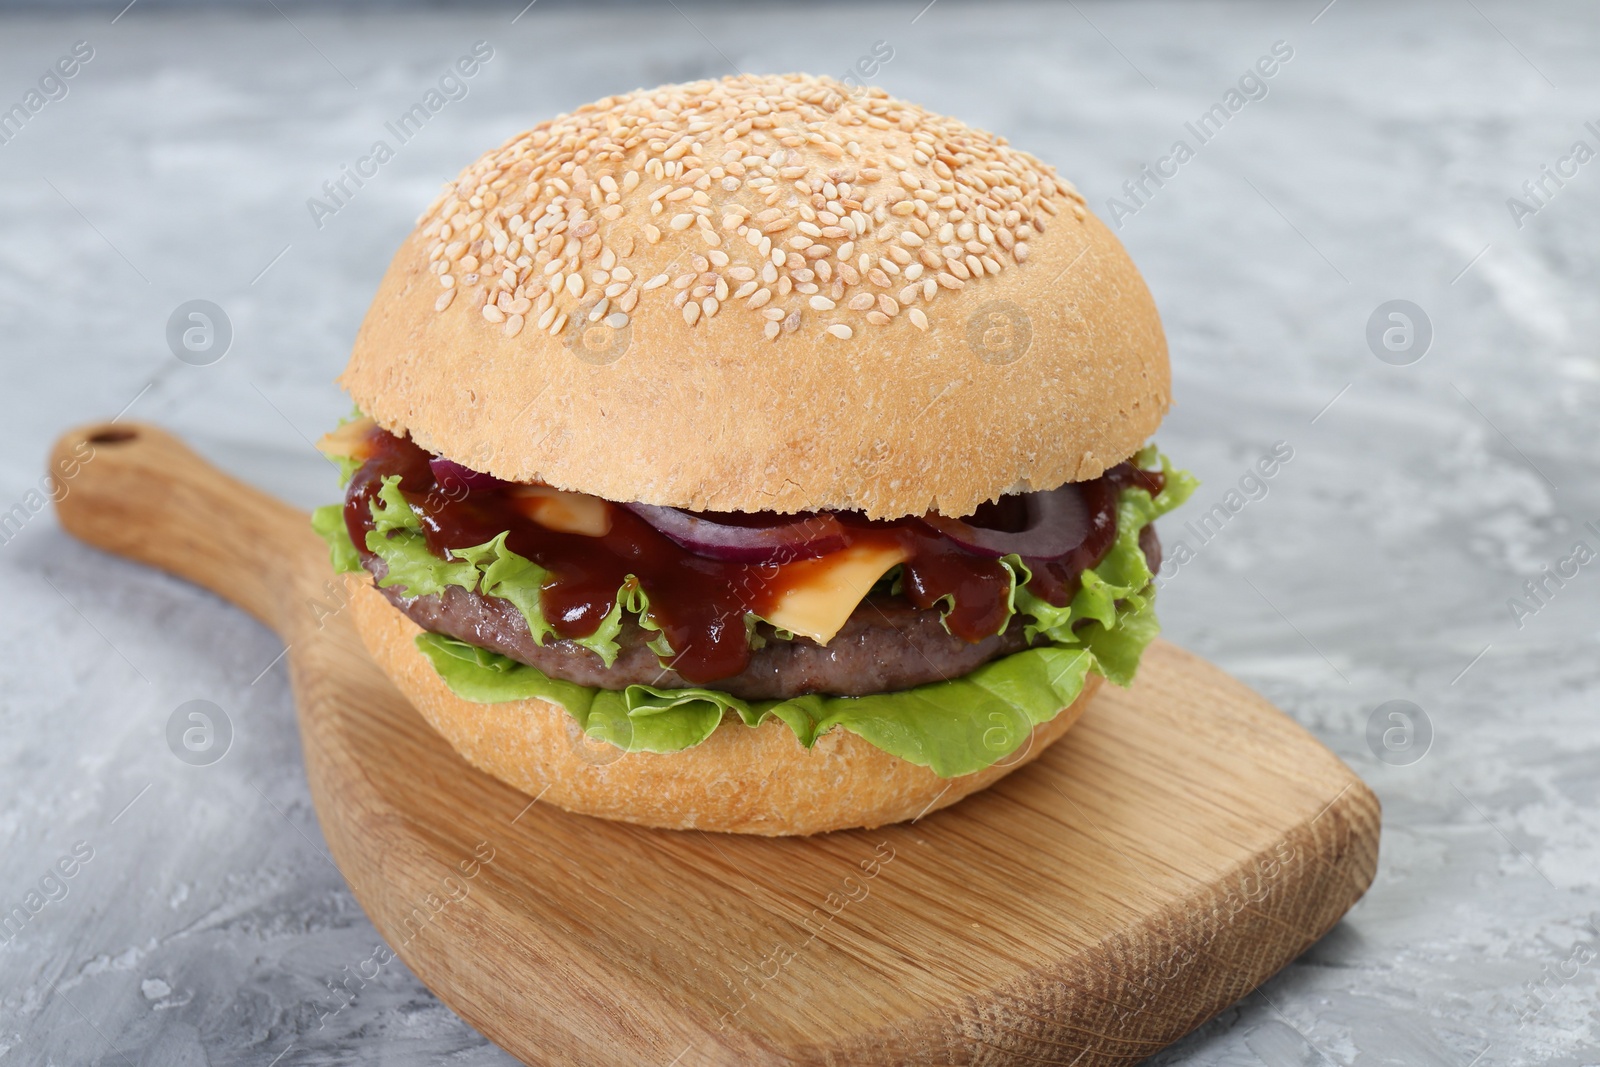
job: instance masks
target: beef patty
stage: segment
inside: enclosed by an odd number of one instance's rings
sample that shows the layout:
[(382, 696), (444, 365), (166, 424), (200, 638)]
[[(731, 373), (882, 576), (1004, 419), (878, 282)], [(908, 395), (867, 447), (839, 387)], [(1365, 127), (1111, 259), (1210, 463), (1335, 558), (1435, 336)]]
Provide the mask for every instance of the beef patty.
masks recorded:
[[(710, 684), (716, 689), (747, 700), (783, 698), (811, 693), (857, 696), (909, 688), (965, 675), (983, 664), (1029, 647), (1022, 616), (1013, 617), (1003, 632), (972, 644), (945, 631), (938, 610), (918, 609), (896, 596), (870, 596), (859, 604), (845, 624), (825, 647), (808, 638), (779, 639), (765, 622), (756, 631), (767, 640), (763, 648), (753, 649), (746, 669)], [(637, 683), (671, 690), (695, 686), (661, 663), (647, 644), (653, 635), (628, 619), (617, 636), (618, 656), (608, 668), (598, 654), (569, 639), (553, 639), (538, 645), (520, 611), (510, 601), (451, 586), (440, 594), (409, 598), (397, 587), (378, 588), (394, 605), (424, 629), (462, 640), (534, 667), (552, 677), (591, 687), (618, 690)], [(1160, 566), (1160, 548), (1151, 526), (1141, 531), (1140, 544), (1153, 571)], [(376, 579), (386, 573), (382, 559), (363, 553), (363, 562)]]

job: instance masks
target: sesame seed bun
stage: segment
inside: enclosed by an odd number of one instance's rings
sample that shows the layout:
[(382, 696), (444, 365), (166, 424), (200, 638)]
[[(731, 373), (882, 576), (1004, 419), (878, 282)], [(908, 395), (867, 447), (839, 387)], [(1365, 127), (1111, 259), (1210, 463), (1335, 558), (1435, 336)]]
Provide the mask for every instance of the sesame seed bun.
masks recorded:
[(423, 216), (392, 262), (359, 334), (342, 384), (379, 424), (461, 464), (514, 481), (538, 481), (615, 500), (723, 511), (857, 509), (876, 519), (935, 511), (960, 516), (1001, 495), (1095, 477), (1139, 448), (1168, 410), (1170, 381), (1165, 340), (1151, 297), (1120, 244), (1055, 170), (993, 136), (869, 89), (793, 74), (699, 82), (607, 98), (517, 135), (467, 168)]
[(370, 654), (421, 714), (469, 763), (523, 792), (570, 811), (657, 827), (774, 835), (800, 835), (907, 821), (951, 804), (1033, 760), (1074, 723), (1102, 680), (1092, 673), (1077, 701), (1034, 730), (1030, 741), (1000, 765), (951, 780), (878, 749), (839, 727), (824, 734), (810, 751), (801, 746), (789, 728), (773, 718), (755, 729), (730, 716), (701, 745), (673, 754), (628, 753), (582, 736), (575, 719), (559, 706), (536, 698), (496, 704), (472, 703), (453, 694), (414, 642), (421, 629), (389, 603), (364, 575), (348, 575), (351, 614)]

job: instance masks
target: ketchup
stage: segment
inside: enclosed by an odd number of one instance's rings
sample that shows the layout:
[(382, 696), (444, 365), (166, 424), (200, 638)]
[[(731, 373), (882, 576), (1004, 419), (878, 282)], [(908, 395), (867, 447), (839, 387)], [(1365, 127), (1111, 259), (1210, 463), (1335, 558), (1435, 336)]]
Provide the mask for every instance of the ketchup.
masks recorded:
[[(346, 488), (345, 518), (350, 535), (366, 560), (365, 536), (373, 527), (371, 501), (386, 477), (398, 475), (400, 492), (419, 514), (428, 548), (437, 555), (480, 545), (507, 531), (506, 547), (550, 572), (540, 592), (544, 617), (560, 638), (582, 638), (593, 634), (612, 609), (623, 581), (632, 574), (650, 599), (651, 613), (675, 653), (671, 668), (690, 682), (706, 684), (741, 672), (751, 657), (744, 619), (748, 612), (764, 618), (786, 592), (783, 570), (777, 563), (738, 563), (701, 557), (677, 545), (629, 510), (607, 505), (611, 529), (600, 537), (558, 531), (532, 521), (518, 508), (510, 485), (479, 489), (439, 485), (429, 464), (431, 455), (409, 440), (375, 428), (367, 443), (367, 457)], [(909, 556), (903, 566), (903, 596), (917, 608), (948, 607), (948, 631), (972, 643), (999, 632), (1006, 615), (1009, 575), (999, 561), (974, 554), (914, 520), (873, 521), (849, 513), (838, 514), (848, 544), (899, 545)], [(1158, 493), (1162, 475), (1122, 464), (1084, 486), (1091, 517), (1091, 534), (1077, 550), (1056, 562), (1028, 561), (1033, 574), (1029, 590), (1060, 607), (1076, 593), (1080, 572), (1102, 560), (1116, 537), (1116, 504), (1121, 488), (1134, 484)], [(1012, 520), (1002, 503), (982, 510), (970, 520), (1002, 529)]]

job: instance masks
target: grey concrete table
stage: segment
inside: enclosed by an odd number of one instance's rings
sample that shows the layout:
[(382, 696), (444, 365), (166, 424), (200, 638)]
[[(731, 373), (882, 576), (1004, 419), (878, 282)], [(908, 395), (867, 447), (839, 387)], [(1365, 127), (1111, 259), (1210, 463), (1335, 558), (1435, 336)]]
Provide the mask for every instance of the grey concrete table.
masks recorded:
[[(346, 1006), (327, 987), (379, 941), (324, 853), (304, 779), (278, 642), (209, 594), (77, 545), (34, 503), (47, 442), (67, 424), (120, 413), (169, 425), (231, 471), (305, 506), (329, 500), (335, 487), (308, 443), (348, 406), (331, 383), (388, 257), (439, 183), (483, 149), (540, 118), (618, 89), (744, 70), (848, 71), (881, 40), (894, 51), (874, 79), (889, 90), (999, 131), (1060, 167), (1119, 230), (1157, 295), (1172, 341), (1177, 403), (1160, 441), (1206, 484), (1164, 536), (1189, 548), (1161, 592), (1167, 633), (1263, 690), (1365, 775), (1386, 805), (1382, 862), (1372, 891), (1335, 931), (1270, 983), (1155, 1062), (1218, 1064), (1599, 1064), (1600, 563), (1562, 562), (1600, 549), (1598, 272), (1600, 133), (1599, 17), (1593, 5), (1450, 0), (1397, 7), (1378, 3), (963, 5), (951, 0), (779, 10), (655, 4), (582, 10), (518, 1), (469, 13), (126, 9), (0, 15), (0, 108), (22, 100), (61, 56), (93, 51), (0, 149), (0, 511), (23, 505), (0, 543), (0, 909), (40, 892), (45, 902), (0, 949), (0, 1064), (501, 1064), (509, 1061), (394, 963)], [(495, 49), (484, 70), (319, 228), (306, 205), (478, 39)], [(172, 309), (197, 297), (218, 302), (233, 322), (232, 350), (209, 367), (179, 362), (164, 341)], [(234, 729), (226, 759), (198, 768), (176, 759), (165, 738), (174, 709), (195, 698), (219, 704)], [(1293, 454), (1270, 482), (1251, 479), (1256, 459), (1276, 446)], [(1407, 323), (1373, 313), (1397, 298), (1417, 304)], [(1243, 78), (1280, 41), (1272, 78)], [(1208, 530), (1182, 526), (1222, 503)]]

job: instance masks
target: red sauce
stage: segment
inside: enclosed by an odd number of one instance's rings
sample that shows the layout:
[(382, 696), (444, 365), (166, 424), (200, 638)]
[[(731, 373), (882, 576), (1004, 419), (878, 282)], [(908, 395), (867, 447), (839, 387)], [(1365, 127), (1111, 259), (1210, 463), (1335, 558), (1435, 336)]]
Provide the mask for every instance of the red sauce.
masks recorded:
[[(347, 488), (345, 515), (349, 533), (366, 558), (365, 535), (372, 527), (370, 501), (386, 476), (400, 475), (400, 490), (421, 516), (428, 547), (443, 558), (448, 550), (479, 545), (508, 530), (507, 547), (550, 571), (540, 595), (545, 618), (560, 637), (579, 638), (592, 634), (612, 609), (620, 585), (633, 574), (650, 599), (652, 616), (677, 654), (672, 668), (691, 682), (706, 684), (741, 672), (749, 661), (745, 613), (765, 616), (787, 590), (784, 569), (775, 563), (747, 564), (705, 558), (683, 549), (626, 509), (608, 505), (611, 529), (601, 538), (557, 531), (531, 521), (518, 509), (507, 487), (468, 490), (459, 485), (439, 486), (429, 465), (430, 454), (410, 441), (379, 430), (371, 433), (369, 456)], [(903, 567), (903, 596), (918, 608), (949, 607), (946, 623), (952, 633), (974, 643), (999, 631), (1006, 612), (1007, 573), (998, 561), (972, 554), (913, 519), (879, 522), (841, 512), (847, 543), (899, 544), (909, 555)], [(1116, 500), (1123, 485), (1137, 484), (1159, 492), (1162, 476), (1123, 464), (1087, 485), (1093, 523), (1088, 540), (1068, 557), (1051, 563), (1032, 562), (1031, 592), (1064, 606), (1076, 591), (1079, 574), (1103, 558), (1116, 536)], [(973, 522), (1002, 529), (1019, 520), (1004, 501), (980, 510)]]

